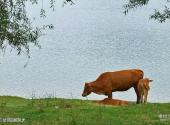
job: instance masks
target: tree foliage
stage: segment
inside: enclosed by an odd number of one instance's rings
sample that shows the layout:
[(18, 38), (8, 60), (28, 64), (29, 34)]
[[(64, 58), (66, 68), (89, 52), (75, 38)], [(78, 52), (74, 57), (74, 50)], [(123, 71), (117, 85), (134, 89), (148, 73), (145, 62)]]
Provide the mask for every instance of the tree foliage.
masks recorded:
[[(33, 45), (40, 47), (38, 40), (38, 39), (41, 35), (41, 31), (47, 28), (51, 29), (53, 28), (53, 24), (40, 27), (32, 27), (32, 24), (30, 19), (28, 18), (26, 8), (26, 2), (30, 2), (33, 4), (38, 4), (39, 1), (43, 2), (43, 0), (0, 0), (0, 49), (4, 51), (5, 51), (6, 47), (9, 46), (14, 49), (17, 50), (18, 54), (21, 54), (21, 52), (25, 53), (28, 55), (29, 55), (30, 47), (31, 44), (35, 44)], [(50, 8), (54, 10), (55, 0), (49, 0), (49, 2)], [(44, 18), (45, 16), (46, 18), (45, 11), (42, 6), (41, 10), (40, 11), (40, 17)], [(69, 3), (73, 4), (74, 3), (70, 0), (66, 0), (64, 3), (64, 4)]]
[(28, 55), (29, 51), (29, 47), (30, 43), (34, 43), (37, 47), (38, 46), (38, 42), (37, 40), (40, 35), (40, 30), (38, 27), (34, 28), (31, 26), (31, 22), (29, 18), (27, 17), (25, 7), (25, 0), (15, 0), (17, 1), (9, 0), (1, 0), (0, 3), (0, 46), (3, 51), (8, 45), (17, 50), (19, 55), (24, 48), (24, 50)]
[(166, 5), (165, 8), (162, 13), (161, 11), (160, 13), (160, 11), (155, 9), (155, 13), (153, 15), (152, 14), (150, 18), (153, 19), (154, 19), (160, 22), (160, 23), (164, 22), (168, 19), (170, 19), (170, 10)]
[(129, 2), (128, 3), (124, 5), (124, 10), (125, 8), (124, 12), (125, 16), (129, 11), (129, 10), (138, 8), (139, 7), (143, 6), (149, 3), (147, 2), (150, 0), (129, 0)]
[[(154, 19), (161, 23), (167, 21), (165, 20), (170, 19), (170, 8), (169, 10), (168, 5), (170, 1), (167, 0), (166, 3), (164, 10), (162, 12), (156, 9), (155, 10), (153, 14), (151, 14), (150, 19)], [(124, 12), (125, 16), (129, 11), (130, 10), (134, 9), (133, 10), (139, 7), (141, 7), (148, 4), (149, 0), (129, 0), (127, 4), (124, 5), (124, 10), (125, 8)]]

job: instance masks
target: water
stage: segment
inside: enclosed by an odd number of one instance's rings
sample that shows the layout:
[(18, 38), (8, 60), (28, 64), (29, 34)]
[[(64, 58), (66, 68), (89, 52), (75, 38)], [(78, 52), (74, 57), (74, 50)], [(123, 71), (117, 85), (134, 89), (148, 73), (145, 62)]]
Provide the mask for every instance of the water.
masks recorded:
[[(16, 56), (15, 51), (10, 52), (6, 52), (5, 57), (1, 56), (1, 62), (0, 67), (1, 71), (0, 80), (0, 95), (15, 95), (29, 98), (34, 91), (37, 97), (52, 94), (56, 95), (57, 97), (70, 98), (79, 98), (84, 99), (81, 96), (83, 89), (84, 83), (92, 81), (96, 79), (100, 73), (107, 71), (111, 71), (124, 69), (139, 68), (145, 72), (145, 76), (155, 80), (151, 85), (151, 89), (149, 95), (149, 102), (170, 102), (170, 86), (169, 82), (170, 70), (170, 42), (169, 31), (170, 23), (168, 22), (161, 24), (149, 19), (149, 15), (153, 12), (154, 8), (160, 8), (165, 6), (155, 1), (150, 1), (148, 5), (131, 12), (126, 16), (123, 15), (123, 7), (124, 1), (103, 0), (99, 1), (95, 0), (87, 1), (77, 1), (76, 5), (63, 7), (59, 3), (55, 12), (47, 11), (49, 17), (44, 20), (35, 20), (35, 25), (46, 23), (46, 24), (53, 23), (56, 28), (52, 31), (47, 31), (45, 36), (40, 37), (40, 43), (43, 49), (39, 49), (32, 47), (31, 51), (31, 58), (27, 67), (23, 68), (27, 60), (25, 56)], [(131, 89), (125, 92), (115, 92), (113, 95), (114, 98), (124, 99), (133, 101), (137, 99), (134, 90)], [(28, 5), (29, 14), (31, 18), (39, 16), (39, 12), (37, 8)], [(104, 96), (92, 94), (87, 99), (102, 99)]]

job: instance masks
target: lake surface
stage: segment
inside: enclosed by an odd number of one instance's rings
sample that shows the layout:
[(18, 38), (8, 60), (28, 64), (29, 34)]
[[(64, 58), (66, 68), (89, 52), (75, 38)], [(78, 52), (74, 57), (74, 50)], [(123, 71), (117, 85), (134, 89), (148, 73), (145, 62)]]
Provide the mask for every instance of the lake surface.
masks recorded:
[[(47, 96), (51, 94), (57, 97), (68, 98), (77, 98), (86, 99), (81, 96), (83, 89), (84, 83), (95, 80), (102, 72), (119, 70), (123, 69), (140, 68), (145, 72), (145, 76), (155, 80), (151, 85), (151, 89), (149, 95), (148, 100), (152, 102), (170, 102), (170, 22), (168, 22), (161, 24), (153, 20), (149, 20), (149, 15), (153, 13), (154, 9), (164, 7), (164, 5), (154, 0), (150, 1), (148, 5), (137, 9), (136, 11), (131, 10), (126, 17), (123, 13), (123, 5), (126, 1), (104, 0), (83, 0), (79, 1), (76, 1), (76, 5), (62, 7), (60, 2), (57, 6), (55, 12), (47, 11), (47, 18), (43, 20), (35, 20), (34, 25), (54, 23), (55, 29), (51, 31), (46, 31), (45, 35), (40, 38), (41, 49), (32, 46), (31, 53), (31, 58), (26, 68), (23, 67), (27, 60), (26, 56), (17, 56), (14, 50), (10, 53), (8, 50), (5, 55), (0, 57), (1, 62), (0, 67), (1, 71), (0, 78), (0, 95), (15, 95), (30, 98), (33, 92), (37, 97)], [(114, 98), (124, 99), (133, 101), (137, 99), (134, 90), (131, 89), (125, 92), (116, 92), (112, 94)], [(28, 12), (31, 18), (39, 16), (39, 10), (34, 6), (28, 6)], [(92, 94), (87, 99), (102, 99), (104, 96)]]

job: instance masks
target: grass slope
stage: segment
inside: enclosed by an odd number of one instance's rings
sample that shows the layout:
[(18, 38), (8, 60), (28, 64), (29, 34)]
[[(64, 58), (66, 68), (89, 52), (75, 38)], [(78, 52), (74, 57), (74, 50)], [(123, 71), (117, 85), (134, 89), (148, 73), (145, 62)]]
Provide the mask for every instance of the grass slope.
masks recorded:
[(170, 103), (150, 103), (146, 105), (137, 105), (133, 103), (128, 106), (121, 107), (119, 106), (110, 106), (100, 105), (95, 103), (91, 101), (78, 100), (74, 99), (60, 99), (56, 98), (36, 99), (26, 99), (18, 97), (6, 96), (0, 96), (0, 118), (25, 118), (25, 123), (4, 123), (0, 122), (0, 124), (10, 125), (12, 124), (16, 125), (20, 124), (29, 125), (170, 125), (170, 119), (170, 115), (169, 116), (169, 120), (161, 121), (157, 115), (163, 114), (170, 114), (170, 108)]

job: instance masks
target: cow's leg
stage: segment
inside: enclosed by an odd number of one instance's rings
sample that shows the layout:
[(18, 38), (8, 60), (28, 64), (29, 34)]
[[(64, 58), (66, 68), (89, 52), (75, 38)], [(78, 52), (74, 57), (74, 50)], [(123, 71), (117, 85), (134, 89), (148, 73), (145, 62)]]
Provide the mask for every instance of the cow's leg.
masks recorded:
[(140, 98), (139, 96), (140, 100), (140, 103), (143, 103), (144, 101), (144, 92), (143, 91), (139, 91)]
[(144, 96), (144, 102), (146, 105), (147, 101), (148, 91), (146, 90), (145, 89)]
[(141, 88), (138, 88), (139, 96), (139, 103), (142, 103), (143, 97), (142, 91)]
[(113, 99), (112, 98), (112, 91), (111, 91), (107, 92), (108, 99), (109, 98)]
[(142, 102), (143, 98), (142, 100), (143, 96), (140, 92), (139, 97), (139, 103), (143, 103)]
[(141, 99), (141, 103), (144, 103), (144, 97), (145, 99), (144, 94), (145, 93), (142, 93)]
[(137, 99), (136, 103), (139, 104), (140, 102), (140, 94), (137, 86), (135, 86), (134, 89), (136, 93)]

